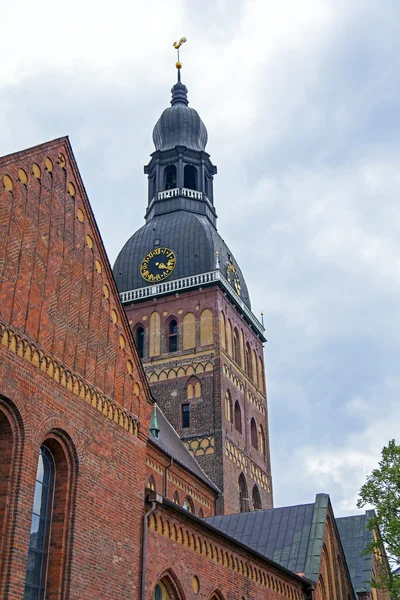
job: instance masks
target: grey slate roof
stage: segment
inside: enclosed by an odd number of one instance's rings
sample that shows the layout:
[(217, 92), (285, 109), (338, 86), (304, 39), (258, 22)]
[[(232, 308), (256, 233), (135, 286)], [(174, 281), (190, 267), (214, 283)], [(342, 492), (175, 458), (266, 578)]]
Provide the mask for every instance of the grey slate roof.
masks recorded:
[(216, 259), (216, 254), (218, 250), (221, 270), (226, 276), (226, 265), (229, 260), (228, 254), (235, 265), (241, 286), (241, 298), (250, 309), (251, 307), (249, 295), (245, 279), (230, 250), (215, 228), (205, 216), (182, 210), (154, 217), (130, 237), (120, 252), (114, 265), (113, 272), (119, 292), (122, 292), (153, 285), (147, 282), (141, 277), (139, 268), (142, 260), (155, 246), (155, 240), (159, 238), (159, 246), (168, 248), (174, 251), (177, 257), (176, 267), (166, 281), (177, 279), (207, 272), (215, 269)]
[(297, 506), (293, 506), (213, 517), (205, 520), (228, 535), (247, 545), (268, 558), (297, 573), (305, 573), (307, 554), (314, 512), (314, 503)]
[(374, 511), (366, 511), (365, 515), (359, 515), (337, 518), (336, 521), (352, 582), (355, 591), (363, 587), (369, 592), (371, 588), (372, 560), (372, 554), (361, 556), (362, 552), (369, 543), (372, 542), (372, 532), (366, 528), (367, 521), (374, 516)]
[(157, 404), (157, 416), (159, 431), (159, 436), (157, 439), (150, 431), (149, 440), (169, 456), (173, 458), (177, 462), (189, 470), (208, 486), (218, 493), (219, 490), (206, 474), (193, 456), (183, 443), (178, 435)]
[(184, 146), (189, 149), (197, 151), (204, 151), (207, 143), (208, 137), (206, 128), (199, 115), (195, 109), (188, 107), (187, 90), (186, 86), (179, 82), (172, 87), (172, 94), (171, 107), (165, 109), (156, 124), (153, 131), (153, 140), (156, 150), (167, 150), (175, 148), (177, 146)]

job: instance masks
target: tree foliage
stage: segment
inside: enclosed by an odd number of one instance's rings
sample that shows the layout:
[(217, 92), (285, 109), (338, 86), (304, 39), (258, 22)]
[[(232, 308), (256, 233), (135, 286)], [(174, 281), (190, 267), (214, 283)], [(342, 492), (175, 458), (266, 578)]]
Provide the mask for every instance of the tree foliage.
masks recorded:
[[(371, 504), (375, 510), (375, 516), (368, 521), (367, 528), (381, 535), (373, 536), (373, 540), (366, 549), (365, 553), (374, 553), (379, 566), (374, 585), (379, 589), (389, 591), (393, 600), (400, 600), (400, 573), (394, 575), (393, 571), (400, 567), (400, 446), (396, 445), (395, 440), (391, 440), (387, 447), (383, 447), (381, 460), (378, 468), (373, 470), (360, 490), (357, 505), (360, 508)], [(390, 567), (388, 570), (386, 558), (389, 562)]]

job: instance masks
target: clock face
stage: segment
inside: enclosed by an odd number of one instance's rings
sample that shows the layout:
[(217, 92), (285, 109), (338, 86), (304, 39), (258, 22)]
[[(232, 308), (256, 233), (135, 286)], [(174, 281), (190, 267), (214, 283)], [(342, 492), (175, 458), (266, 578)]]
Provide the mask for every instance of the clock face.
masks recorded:
[(176, 254), (171, 250), (167, 248), (157, 247), (150, 251), (143, 259), (140, 265), (140, 275), (147, 281), (152, 283), (164, 281), (173, 271), (176, 265)]
[(227, 280), (230, 285), (234, 288), (238, 295), (240, 295), (241, 291), (241, 287), (240, 280), (235, 267), (232, 262), (228, 262), (227, 269)]

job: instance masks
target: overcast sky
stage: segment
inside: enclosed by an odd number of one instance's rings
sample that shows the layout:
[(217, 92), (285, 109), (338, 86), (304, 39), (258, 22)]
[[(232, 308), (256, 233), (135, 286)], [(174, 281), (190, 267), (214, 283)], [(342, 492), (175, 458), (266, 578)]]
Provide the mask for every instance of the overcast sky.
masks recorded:
[(51, 1), (2, 0), (2, 29), (0, 39), (0, 156), (68, 134), (112, 264), (127, 238), (143, 224), (147, 182), (142, 170), (153, 150), (151, 131), (162, 110), (169, 105), (170, 89), (176, 78), (174, 41), (185, 35), (188, 41), (182, 50), (183, 80), (189, 89), (190, 105), (198, 110), (208, 129), (210, 157), (219, 168), (214, 187), (219, 230), (233, 252), (247, 280), (255, 315), (263, 311), (268, 341), (265, 348), (275, 506), (312, 502), (317, 492), (329, 492), (337, 516), (356, 512), (356, 495), (368, 472), (377, 464), (382, 446), (398, 435), (400, 419), (400, 167), (400, 3), (395, 0), (146, 0), (69, 0), (67, 4)]

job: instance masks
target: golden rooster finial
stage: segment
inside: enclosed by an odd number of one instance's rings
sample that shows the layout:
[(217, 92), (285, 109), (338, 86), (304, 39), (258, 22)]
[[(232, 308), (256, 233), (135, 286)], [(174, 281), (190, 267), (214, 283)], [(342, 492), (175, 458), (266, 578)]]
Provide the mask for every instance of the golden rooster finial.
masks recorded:
[(176, 64), (176, 68), (178, 69), (178, 81), (180, 81), (180, 70), (182, 67), (182, 63), (180, 62), (179, 51), (180, 48), (182, 44), (186, 43), (186, 41), (187, 41), (185, 37), (182, 37), (178, 42), (174, 42), (173, 45), (173, 46), (177, 51), (178, 57), (177, 55), (178, 60)]

